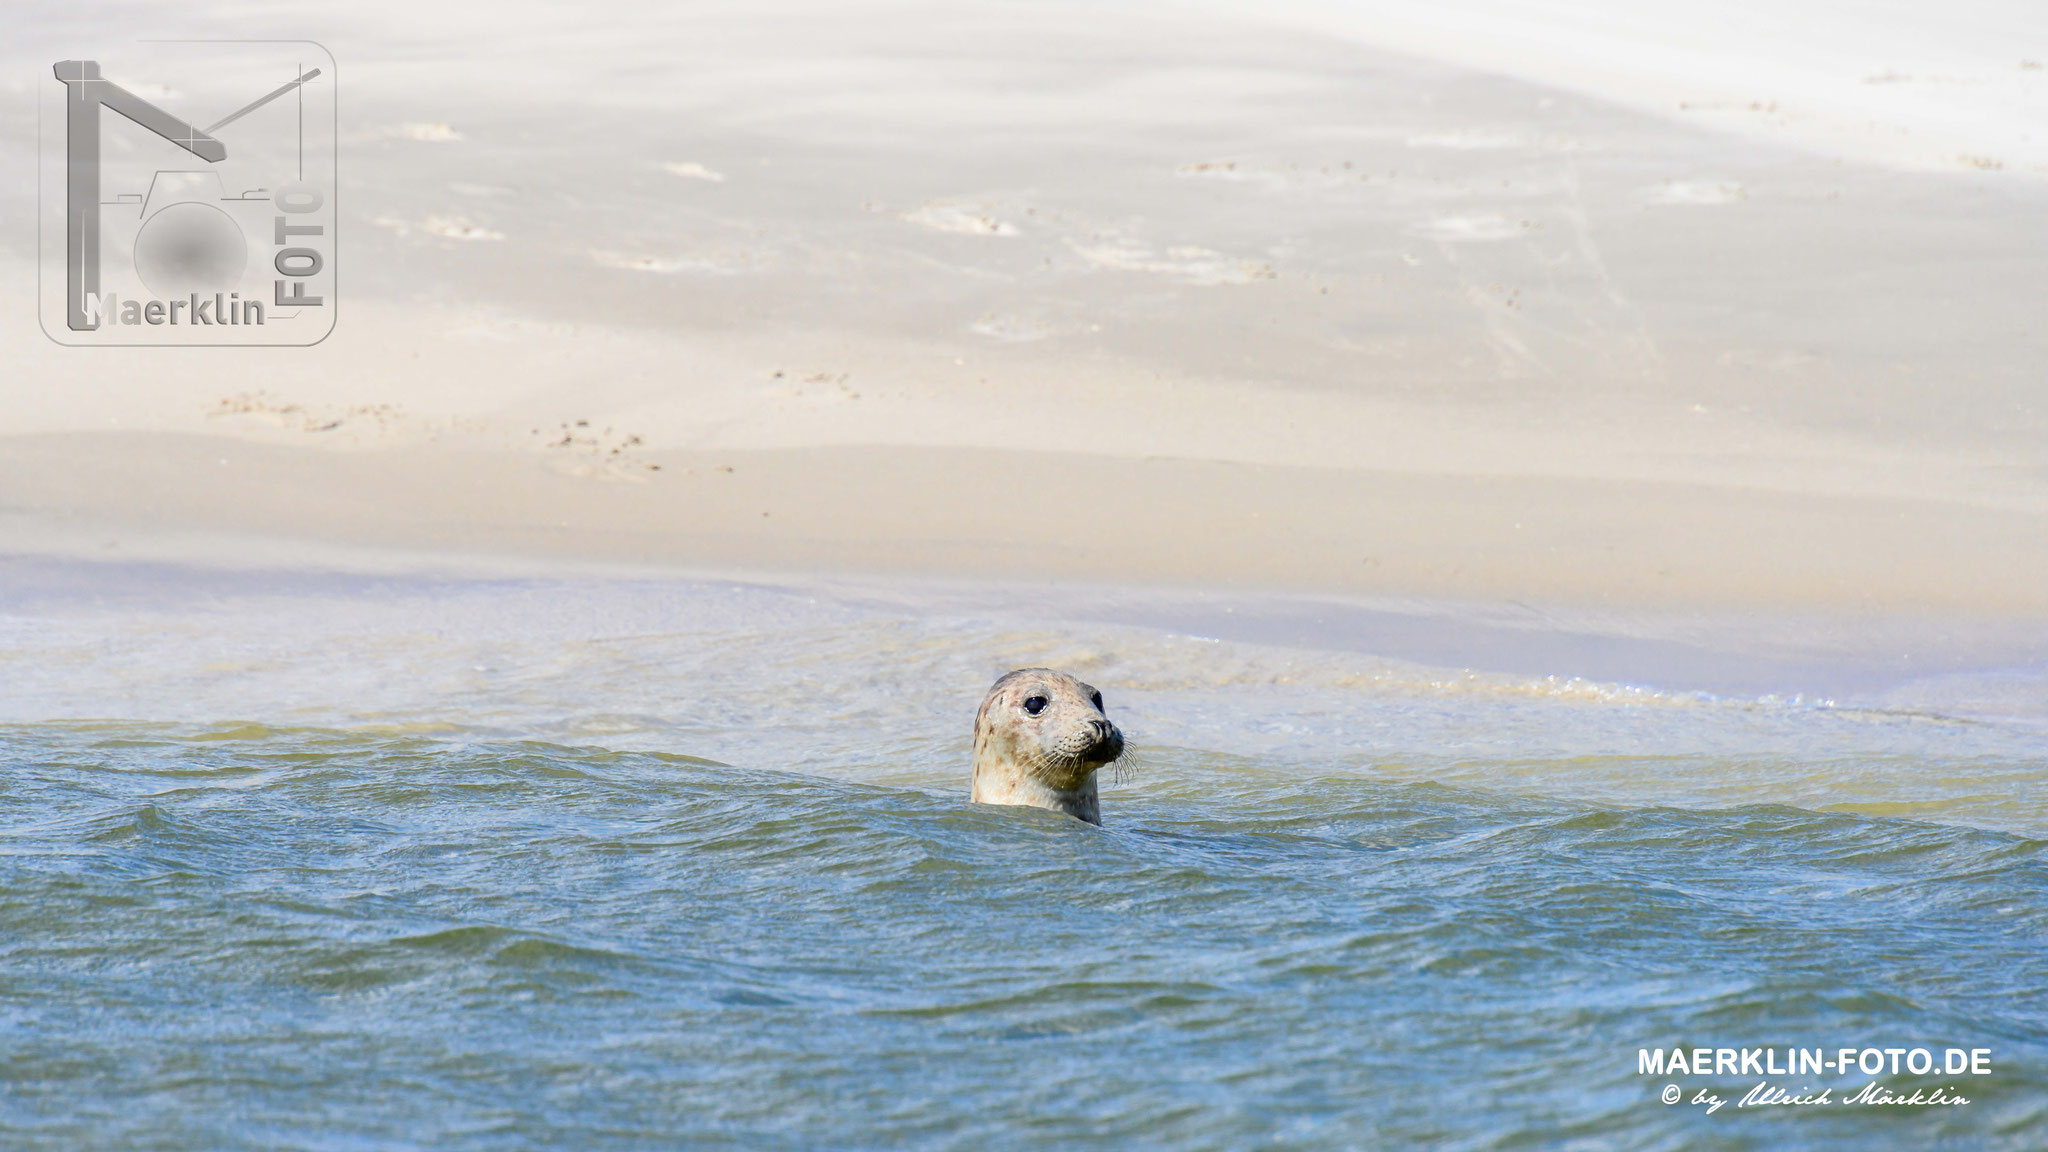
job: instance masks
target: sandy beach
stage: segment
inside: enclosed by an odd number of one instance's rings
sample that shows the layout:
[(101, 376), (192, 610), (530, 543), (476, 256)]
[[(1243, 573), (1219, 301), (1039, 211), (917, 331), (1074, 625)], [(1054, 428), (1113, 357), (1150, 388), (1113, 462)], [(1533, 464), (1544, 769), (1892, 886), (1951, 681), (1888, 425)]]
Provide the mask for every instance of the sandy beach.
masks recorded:
[[(2048, 1148), (2048, 7), (2018, 1), (12, 5), (0, 40), (0, 1147), (73, 1149)], [(296, 210), (308, 95), (337, 94), (332, 250), (337, 325), (309, 347), (60, 347), (79, 285), (71, 218), (132, 241), (132, 281), (235, 254)], [(1018, 733), (1108, 717), (1129, 751), (1094, 771), (1099, 827), (1057, 811), (973, 803), (978, 706), (1012, 669), (1057, 668), (1091, 685), (1091, 710), (1004, 713)], [(150, 208), (186, 159), (137, 148), (84, 55), (188, 133), (141, 144), (197, 154), (199, 132), (282, 173)], [(172, 82), (124, 56), (131, 39), (310, 38), (326, 47)], [(106, 177), (94, 216), (70, 155), (48, 145), (97, 113)], [(1753, 1076), (1692, 1046), (1797, 1057), (1799, 1072)], [(1835, 1092), (1841, 1104), (1747, 1108), (1744, 1094)]]
[[(570, 36), (572, 12), (538, 7), (498, 23), (373, 5), (275, 15), (278, 28), (314, 26), (342, 66), (341, 325), (314, 349), (78, 350), (51, 345), (33, 327), (32, 235), (2, 237), (0, 527), (10, 551), (142, 558), (356, 548), (451, 558), (1031, 577), (1610, 606), (2048, 618), (2048, 475), (2034, 287), (2048, 271), (2048, 165), (2029, 129), (2048, 84), (2023, 44), (1865, 30), (1792, 68), (1799, 23), (1760, 25), (1744, 68), (1706, 68), (1735, 37), (1701, 38), (1677, 12), (1575, 37), (1572, 12), (1503, 60), (1513, 21), (1307, 6), (1067, 13), (997, 6), (731, 7), (636, 13), (630, 44)], [(36, 65), (79, 27), (47, 7), (7, 49), (7, 216), (30, 214)], [(1692, 106), (1746, 96), (1770, 115), (1715, 116)]]

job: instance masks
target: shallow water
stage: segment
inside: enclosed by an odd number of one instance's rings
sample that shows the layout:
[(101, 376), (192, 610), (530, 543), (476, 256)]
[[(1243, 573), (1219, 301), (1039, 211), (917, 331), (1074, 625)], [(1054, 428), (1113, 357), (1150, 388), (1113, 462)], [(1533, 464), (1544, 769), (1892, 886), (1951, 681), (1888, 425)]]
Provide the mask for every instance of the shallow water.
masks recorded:
[[(11, 1148), (989, 1147), (1034, 1144), (1117, 1147), (2039, 1148), (2048, 1143), (2047, 741), (2034, 719), (1838, 705), (1423, 668), (1365, 654), (1237, 644), (1133, 626), (890, 607), (796, 590), (712, 583), (250, 579), (157, 572), (30, 583), (15, 575), (0, 622), (0, 1036), (0, 1142)], [(965, 803), (966, 726), (981, 688), (1006, 666), (1068, 666), (1103, 688), (1140, 761), (1104, 791), (1105, 827)], [(1952, 1087), (1969, 1105), (1735, 1109), (1754, 1077), (1638, 1075), (1639, 1047), (1988, 1047), (1993, 1076), (1769, 1077), (1789, 1088)], [(1673, 1080), (1729, 1099), (1718, 1113), (1658, 1101)]]

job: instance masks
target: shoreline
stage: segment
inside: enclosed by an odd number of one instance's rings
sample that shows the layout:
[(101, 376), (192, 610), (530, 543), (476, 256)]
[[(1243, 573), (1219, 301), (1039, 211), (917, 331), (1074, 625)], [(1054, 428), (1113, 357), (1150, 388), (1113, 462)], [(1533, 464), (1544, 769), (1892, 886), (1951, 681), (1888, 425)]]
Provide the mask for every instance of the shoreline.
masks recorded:
[(1277, 650), (1369, 657), (1458, 676), (1525, 680), (1565, 691), (1705, 697), (2048, 723), (2047, 626), (2040, 621), (1916, 614), (1573, 605), (1492, 598), (1461, 598), (1110, 579), (619, 560), (526, 553), (413, 549), (200, 534), (127, 536), (116, 549), (90, 547), (97, 533), (82, 531), (0, 551), (0, 602), (17, 621), (84, 610), (133, 614), (249, 599), (318, 604), (364, 594), (410, 596), (495, 586), (560, 587), (580, 597), (636, 596), (659, 589), (691, 597), (719, 589), (906, 618), (980, 619), (1053, 629), (1137, 628), (1151, 634)]

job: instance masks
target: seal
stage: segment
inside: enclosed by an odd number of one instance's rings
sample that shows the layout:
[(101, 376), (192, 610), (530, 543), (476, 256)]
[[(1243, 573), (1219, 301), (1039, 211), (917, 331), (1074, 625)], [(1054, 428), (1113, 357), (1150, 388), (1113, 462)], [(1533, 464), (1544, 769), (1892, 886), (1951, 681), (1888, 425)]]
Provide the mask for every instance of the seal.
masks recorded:
[(972, 799), (978, 803), (1024, 805), (1054, 809), (1091, 824), (1100, 824), (1096, 771), (1124, 754), (1124, 739), (1119, 729), (1106, 717), (1100, 692), (1070, 675), (1043, 667), (1014, 670), (997, 679), (980, 704), (975, 721)]

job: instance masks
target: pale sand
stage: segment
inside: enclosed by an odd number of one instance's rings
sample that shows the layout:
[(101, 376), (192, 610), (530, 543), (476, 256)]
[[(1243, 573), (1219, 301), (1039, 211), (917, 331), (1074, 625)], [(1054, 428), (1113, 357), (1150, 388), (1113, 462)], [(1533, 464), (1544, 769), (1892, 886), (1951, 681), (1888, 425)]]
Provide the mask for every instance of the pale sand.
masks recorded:
[[(2048, 619), (2048, 333), (2037, 320), (2048, 255), (2048, 187), (2037, 151), (1984, 160), (1984, 133), (1950, 133), (1954, 100), (1925, 85), (1927, 117), (1907, 116), (1915, 84), (1891, 81), (1867, 108), (1833, 90), (1783, 132), (1656, 109), (1652, 38), (1574, 36), (1574, 14), (1506, 75), (1470, 71), (1488, 41), (1421, 59), (1360, 42), (1362, 21), (1325, 12), (816, 4), (587, 14), (451, 15), (390, 5), (276, 18), (281, 33), (316, 25), (343, 70), (343, 311), (335, 337), (313, 350), (76, 350), (49, 345), (35, 329), (30, 229), (0, 243), (0, 545), (12, 552), (273, 559), (353, 547), (532, 561), (1045, 577), (1571, 604)], [(52, 6), (5, 50), (5, 214), (33, 211), (32, 81), (87, 28)], [(1818, 72), (1918, 75), (1954, 54), (1908, 24), (1834, 44)], [(2000, 108), (2026, 110), (2042, 91), (2037, 15), (2017, 24)], [(1889, 153), (1829, 128), (1847, 109), (1900, 116), (1913, 146)], [(1382, 45), (1418, 52), (1458, 38), (1411, 15)], [(1574, 60), (1620, 51), (1636, 68), (1572, 71)], [(190, 36), (230, 26), (202, 12)]]

